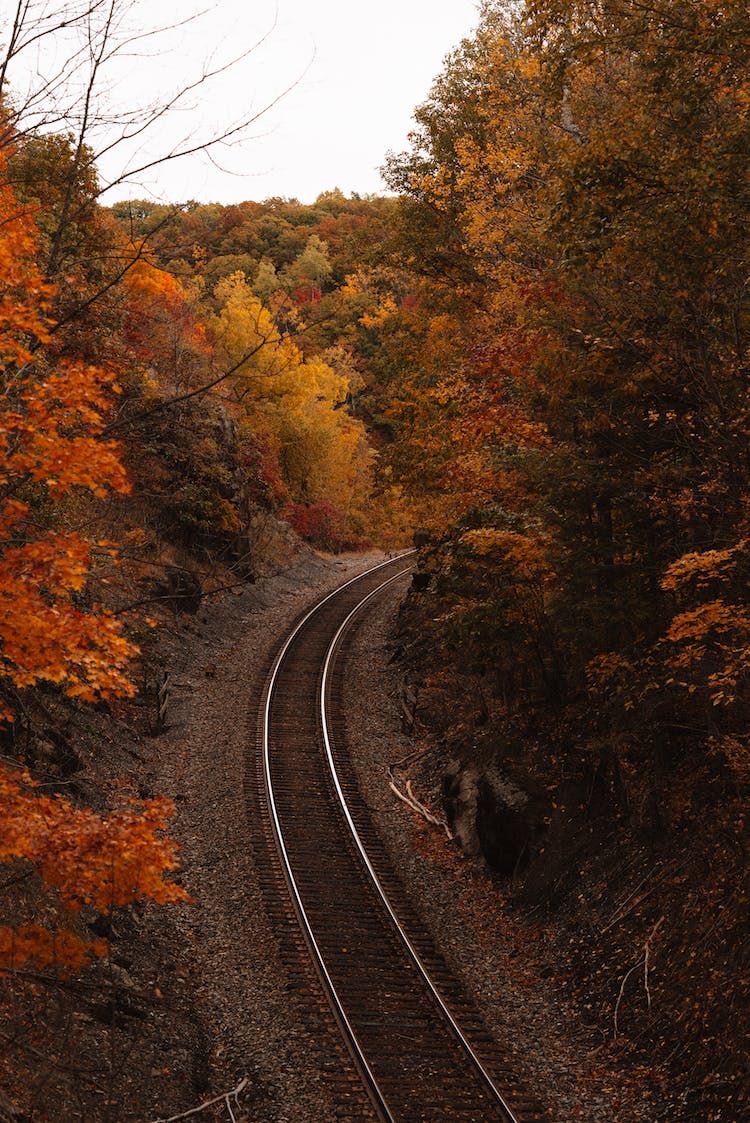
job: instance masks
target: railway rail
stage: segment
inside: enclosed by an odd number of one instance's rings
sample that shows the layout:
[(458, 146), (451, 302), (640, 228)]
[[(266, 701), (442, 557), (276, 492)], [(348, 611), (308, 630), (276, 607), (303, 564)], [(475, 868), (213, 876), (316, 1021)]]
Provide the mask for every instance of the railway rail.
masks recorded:
[(297, 625), (279, 651), (269, 676), (259, 723), (259, 750), (255, 764), (256, 855), (269, 914), (274, 921), (284, 963), (310, 1031), (317, 1039), (337, 1119), (485, 1123), (540, 1123), (546, 1116), (539, 1103), (526, 1093), (514, 1074), (511, 1061), (490, 1038), (406, 896), (374, 828), (354, 776), (346, 747), (346, 716), (339, 702), (348, 640), (359, 617), (379, 594), (409, 573), (412, 565), (404, 554), (355, 578), (324, 598)]

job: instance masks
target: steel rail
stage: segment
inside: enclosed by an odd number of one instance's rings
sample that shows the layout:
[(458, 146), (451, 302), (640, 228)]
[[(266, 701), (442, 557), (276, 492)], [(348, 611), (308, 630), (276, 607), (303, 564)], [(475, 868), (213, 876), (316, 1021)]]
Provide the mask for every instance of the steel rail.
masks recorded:
[[(321, 674), (318, 685), (315, 724), (328, 764), (319, 771), (322, 778), (327, 772), (348, 835), (363, 872), (390, 925), (393, 937), (399, 941), (406, 959), (424, 986), (424, 993), (443, 1022), (446, 1035), (451, 1038), (484, 1090), (483, 1094), (508, 1123), (523, 1123), (511, 1108), (447, 1004), (398, 915), (365, 847), (346, 798), (335, 760), (329, 716), (329, 702), (333, 697), (331, 679), (336, 656), (355, 618), (373, 599), (408, 572), (408, 567), (383, 581), (360, 598), (341, 623), (331, 621), (336, 635), (320, 644)], [(345, 590), (414, 552), (410, 551), (367, 570), (339, 586), (320, 600), (300, 619), (277, 653), (267, 681), (261, 715), (262, 779), (273, 838), (292, 905), (313, 963), (344, 1041), (375, 1110), (385, 1123), (395, 1123), (399, 1116), (389, 1104), (358, 1037), (358, 1031), (345, 1010), (345, 1000), (340, 997), (303, 899), (306, 888), (295, 876), (296, 853), (292, 856), (284, 837), (284, 827), (274, 787), (271, 747), (277, 736), (271, 729), (272, 703), (275, 716), (276, 700), (284, 697), (281, 672), (290, 649), (314, 616)], [(314, 898), (310, 898), (309, 907), (314, 911), (317, 906)], [(324, 944), (329, 936), (321, 932)]]
[[(282, 646), (275, 659), (268, 679), (263, 714), (262, 737), (263, 768), (266, 793), (272, 819), (273, 832), (294, 906), (317, 969), (323, 980), (336, 1016), (356, 1065), (364, 1079), (368, 1092), (385, 1123), (397, 1123), (382, 1094), (375, 1077), (360, 1047), (354, 1030), (344, 1010), (315, 937), (302, 900), (302, 896), (293, 873), (291, 861), (285, 844), (274, 793), (271, 775), (269, 734), (271, 701), (281, 665), (289, 649), (301, 630), (320, 609), (345, 589), (381, 568), (394, 564), (394, 559), (390, 559), (349, 580), (324, 597), (299, 621)], [(406, 570), (396, 575), (401, 577)]]
[(447, 1005), (412, 944), (398, 917), (371, 861), (355, 824), (344, 794), (334, 759), (328, 724), (327, 692), (331, 667), (341, 641), (354, 619), (370, 601), (407, 571), (404, 570), (374, 589), (353, 608), (338, 629), (329, 647), (323, 668), (319, 694), (320, 713), (325, 750), (331, 776), (340, 804), (354, 841), (364, 864), (393, 923), (417, 970), (427, 986), (442, 1013), (461, 1043), (467, 1056), (484, 1082), (487, 1089), (507, 1116), (508, 1123), (520, 1123), (478, 1056)]

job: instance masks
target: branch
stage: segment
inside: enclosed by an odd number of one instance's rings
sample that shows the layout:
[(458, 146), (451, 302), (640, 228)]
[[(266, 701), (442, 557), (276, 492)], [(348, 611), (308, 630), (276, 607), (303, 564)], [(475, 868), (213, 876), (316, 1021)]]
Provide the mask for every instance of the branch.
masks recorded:
[(236, 1123), (230, 1100), (234, 1100), (235, 1106), (239, 1108), (238, 1096), (250, 1084), (249, 1077), (244, 1077), (235, 1088), (197, 1106), (185, 1112), (166, 1118), (161, 1118), (153, 1121), (153, 1123), (172, 1123), (200, 1113), (207, 1108), (219, 1103), (224, 1102), (234, 1123)]
[[(57, 13), (47, 16), (43, 14), (39, 16), (30, 11), (30, 0), (19, 0), (13, 18), (5, 54), (0, 67), (0, 98), (5, 92), (8, 68), (13, 59), (36, 43), (64, 29), (68, 30), (89, 20), (105, 0), (95, 0), (78, 13), (70, 10), (70, 6), (64, 7)], [(50, 84), (46, 82), (43, 87), (43, 91), (49, 91)]]
[[(133, 113), (132, 132), (125, 126), (119, 137), (97, 151), (90, 163), (95, 164), (107, 153), (120, 144), (138, 137), (162, 118), (179, 107), (179, 103), (196, 90), (213, 79), (226, 73), (242, 62), (266, 42), (277, 24), (275, 18), (272, 27), (253, 45), (226, 62), (211, 68), (204, 68), (196, 79), (177, 90), (169, 99), (161, 104), (157, 104), (145, 111)], [(298, 84), (301, 79), (297, 80), (262, 109), (255, 112), (231, 128), (231, 132), (224, 133), (213, 140), (208, 140), (208, 146), (220, 143), (225, 137), (240, 128), (248, 128)], [(127, 176), (146, 170), (153, 165), (146, 164), (131, 173), (125, 172)], [(157, 159), (155, 163), (174, 158), (181, 153), (174, 153)], [(100, 190), (100, 194), (121, 182), (119, 178)], [(136, 38), (151, 37), (159, 32), (149, 32)]]
[[(179, 593), (167, 593), (144, 598), (112, 611), (114, 616), (127, 614), (145, 605), (170, 602), (181, 599)], [(247, 579), (226, 584), (211, 590), (201, 592), (201, 599), (205, 601), (224, 592), (247, 588), (250, 583)], [(181, 567), (173, 567), (177, 569)]]
[(56, 229), (52, 237), (47, 267), (47, 276), (54, 276), (56, 264), (60, 255), (63, 237), (69, 225), (74, 194), (79, 172), (84, 161), (84, 153), (98, 75), (105, 60), (105, 56), (115, 22), (117, 0), (109, 0), (109, 4), (98, 43), (89, 29), (89, 42), (91, 59), (89, 77), (85, 89), (81, 111), (81, 122), (64, 198)]
[(651, 943), (661, 925), (665, 919), (665, 915), (662, 915), (652, 929), (644, 945), (643, 956), (622, 978), (619, 992), (614, 1011), (614, 1039), (618, 1037), (618, 1015), (626, 984), (630, 976), (642, 966), (644, 967), (644, 988), (646, 995), (648, 1008), (651, 1008), (651, 996), (648, 983), (649, 965)]
[(446, 822), (441, 820), (431, 813), (426, 806), (417, 799), (412, 790), (410, 779), (406, 784), (406, 792), (402, 792), (396, 784), (393, 778), (391, 769), (389, 769), (390, 778), (389, 781), (389, 786), (393, 792), (397, 797), (414, 811), (430, 823), (444, 829), (448, 839), (452, 841), (454, 837)]
[(235, 374), (238, 370), (265, 346), (270, 342), (274, 342), (279, 337), (269, 336), (263, 338), (256, 346), (242, 356), (233, 366), (211, 381), (195, 389), (161, 402), (147, 410), (133, 416), (112, 423), (103, 430), (101, 435), (106, 437), (113, 432), (136, 424), (167, 408), (207, 392)]
[[(209, 154), (212, 149), (221, 145), (228, 146), (245, 140), (251, 127), (285, 98), (299, 85), (305, 75), (305, 71), (259, 110), (227, 127), (221, 133), (205, 139), (192, 141), (189, 136), (175, 144), (171, 151), (150, 159), (135, 167), (127, 166), (120, 174), (116, 175), (97, 190), (92, 198), (98, 199), (114, 188), (133, 183), (136, 177), (176, 160), (201, 153)], [(104, 149), (95, 152), (86, 167), (95, 166), (103, 153), (119, 146), (153, 125), (161, 117), (174, 107), (170, 105), (161, 111), (155, 112), (142, 128), (131, 134), (124, 132)], [(70, 216), (72, 222), (89, 202)], [(207, 79), (198, 80), (197, 86)]]
[(136, 247), (134, 255), (130, 256), (124, 265), (119, 266), (116, 274), (105, 283), (91, 295), (76, 304), (63, 316), (52, 324), (49, 330), (52, 335), (71, 322), (77, 319), (112, 289), (117, 287), (130, 270), (149, 252), (148, 239), (170, 223), (177, 213), (177, 209), (173, 208), (150, 230), (141, 239)]
[[(269, 335), (262, 337), (259, 343), (241, 356), (235, 364), (216, 378), (196, 388), (158, 403), (149, 409), (130, 417), (126, 417), (113, 422), (102, 430), (100, 436), (105, 437), (116, 431), (136, 425), (156, 414), (172, 406), (206, 393), (230, 378), (267, 345), (281, 342), (284, 337), (292, 341), (323, 320), (319, 320), (299, 330), (292, 335), (282, 336), (275, 328)], [(256, 319), (256, 329), (258, 324)]]
[[(636, 907), (642, 903), (646, 898), (658, 885), (663, 880), (664, 872), (649, 889), (648, 892), (641, 896), (637, 896), (651, 878), (658, 868), (659, 864), (658, 862), (651, 871), (645, 876), (625, 899), (617, 908), (613, 916), (607, 925), (599, 931), (601, 936), (626, 916)], [(630, 908), (626, 906), (635, 898)]]
[(655, 936), (659, 928), (665, 919), (663, 914), (654, 926), (644, 946), (644, 988), (647, 998), (647, 1003), (649, 1010), (651, 1007), (651, 996), (648, 981), (649, 966), (650, 948), (651, 942)]

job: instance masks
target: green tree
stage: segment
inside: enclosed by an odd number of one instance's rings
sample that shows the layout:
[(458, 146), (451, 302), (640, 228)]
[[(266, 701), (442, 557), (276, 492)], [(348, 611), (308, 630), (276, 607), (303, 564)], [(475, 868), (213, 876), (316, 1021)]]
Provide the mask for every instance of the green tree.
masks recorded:
[(310, 301), (319, 301), (325, 284), (330, 277), (332, 272), (326, 244), (315, 234), (311, 234), (304, 249), (284, 273), (286, 287), (291, 287), (298, 296)]
[(281, 286), (281, 282), (277, 275), (276, 268), (270, 258), (264, 257), (259, 263), (253, 279), (252, 290), (264, 304), (268, 304), (271, 297)]

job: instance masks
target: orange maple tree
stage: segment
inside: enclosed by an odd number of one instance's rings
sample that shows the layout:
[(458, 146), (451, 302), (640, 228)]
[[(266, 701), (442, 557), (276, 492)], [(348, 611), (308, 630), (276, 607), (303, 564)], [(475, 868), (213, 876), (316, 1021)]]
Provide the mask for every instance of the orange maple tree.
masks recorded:
[[(32, 216), (20, 209), (9, 185), (0, 186), (0, 218), (3, 234), (0, 244), (0, 355), (3, 396), (0, 405), (0, 615), (0, 675), (6, 687), (24, 688), (42, 680), (65, 685), (66, 693), (87, 700), (117, 692), (133, 693), (123, 670), (133, 651), (111, 613), (101, 608), (87, 614), (74, 603), (90, 571), (92, 546), (75, 529), (66, 529), (64, 503), (82, 489), (97, 497), (129, 489), (114, 443), (100, 440), (113, 374), (66, 358), (55, 361), (52, 327), (45, 310), (55, 289), (44, 281), (34, 259), (35, 240)], [(5, 718), (12, 716), (6, 702), (0, 711)]]
[[(97, 546), (109, 551), (107, 544), (93, 544), (70, 524), (80, 495), (100, 497), (129, 490), (115, 444), (101, 439), (112, 390), (116, 389), (113, 373), (58, 355), (48, 309), (55, 287), (45, 282), (35, 261), (36, 233), (32, 216), (19, 205), (9, 184), (0, 183), (0, 515), (0, 718), (12, 723), (19, 691), (46, 682), (83, 701), (135, 693), (125, 668), (135, 649), (123, 635), (120, 622), (104, 606), (80, 607)], [(28, 862), (47, 888), (55, 890), (65, 911), (88, 903), (101, 910), (145, 896), (158, 901), (174, 900), (186, 894), (161, 876), (175, 866), (174, 846), (160, 836), (171, 810), (168, 801), (160, 799), (105, 817), (77, 808), (66, 799), (38, 795), (27, 771), (0, 766), (0, 813), (3, 822), (0, 862)], [(56, 934), (33, 924), (0, 929), (0, 966), (15, 967), (27, 960), (77, 969), (91, 950), (102, 950), (63, 927)]]

